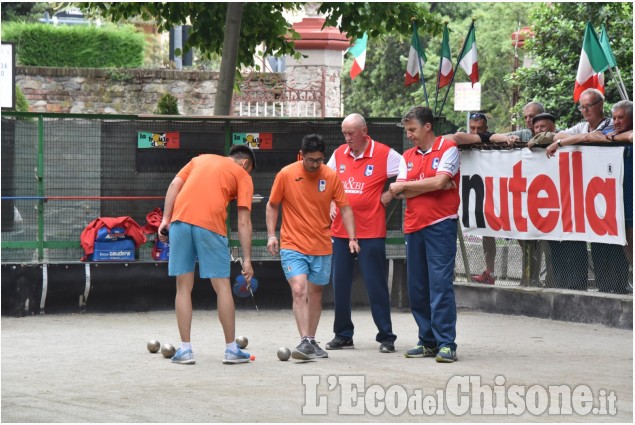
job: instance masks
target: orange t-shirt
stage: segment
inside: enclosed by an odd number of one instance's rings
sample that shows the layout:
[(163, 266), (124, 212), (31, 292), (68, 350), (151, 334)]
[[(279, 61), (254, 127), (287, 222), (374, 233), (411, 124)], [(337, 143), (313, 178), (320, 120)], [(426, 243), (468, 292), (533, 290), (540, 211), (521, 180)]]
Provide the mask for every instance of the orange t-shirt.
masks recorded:
[(297, 251), (307, 255), (328, 255), (332, 253), (330, 230), (331, 221), (329, 216), (331, 200), (335, 201), (338, 207), (349, 206), (342, 183), (334, 171), (325, 165), (321, 165), (320, 170), (315, 173), (307, 173), (301, 160), (283, 168), (276, 176), (270, 195), (269, 201), (273, 204), (282, 205), (281, 248)]
[(251, 209), (254, 188), (251, 176), (230, 158), (209, 154), (204, 154), (194, 158), (180, 170), (177, 176), (184, 180), (184, 184), (176, 198), (171, 221), (180, 221), (207, 229), (223, 236), (227, 236), (227, 206), (231, 200), (237, 199), (237, 206)]

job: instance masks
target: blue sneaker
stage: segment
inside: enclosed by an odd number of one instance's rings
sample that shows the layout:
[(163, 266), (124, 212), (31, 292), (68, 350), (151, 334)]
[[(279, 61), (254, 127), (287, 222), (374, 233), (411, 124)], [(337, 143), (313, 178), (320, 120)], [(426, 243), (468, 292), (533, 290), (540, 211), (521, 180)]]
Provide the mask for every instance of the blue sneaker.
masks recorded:
[(436, 362), (447, 363), (451, 363), (457, 360), (457, 356), (456, 351), (453, 350), (448, 347), (442, 347), (437, 354), (435, 358)]
[(180, 347), (171, 359), (172, 364), (173, 363), (182, 364), (195, 364), (195, 361), (192, 350), (188, 349), (183, 351)]
[(247, 352), (239, 349), (235, 352), (226, 349), (225, 351), (223, 363), (225, 364), (229, 364), (246, 363), (250, 361), (250, 354)]

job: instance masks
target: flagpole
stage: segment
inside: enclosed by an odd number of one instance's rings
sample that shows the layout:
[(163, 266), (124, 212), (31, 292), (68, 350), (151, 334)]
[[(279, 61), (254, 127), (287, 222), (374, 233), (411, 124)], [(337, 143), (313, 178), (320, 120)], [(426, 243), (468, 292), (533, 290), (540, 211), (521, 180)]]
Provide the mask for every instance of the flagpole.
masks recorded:
[(623, 91), (625, 99), (623, 100), (630, 100), (628, 96), (628, 92), (626, 90), (622, 79), (621, 74), (619, 70), (619, 67), (615, 66), (616, 71), (619, 79), (619, 82)]
[[(439, 68), (437, 75), (436, 87), (435, 100), (435, 104), (434, 115), (437, 116), (436, 114), (438, 103), (438, 96), (439, 92), (440, 78), (442, 68), (443, 60), (443, 40), (442, 42), (440, 55)], [(443, 23), (445, 24), (444, 33), (445, 35), (445, 30), (448, 26), (448, 22), (446, 21)]]
[(621, 98), (621, 100), (628, 100), (628, 98), (625, 92), (625, 90), (620, 84), (616, 77), (614, 72), (610, 65), (608, 67), (612, 78), (617, 87), (619, 93)]
[(471, 26), (465, 39), (460, 53), (457, 58), (457, 62), (455, 68), (454, 68), (452, 77), (444, 98), (439, 111), (439, 116), (441, 116), (446, 100), (455, 78), (456, 72), (459, 66), (459, 59), (463, 56), (467, 41), (472, 30), (473, 31), (475, 19), (473, 17)]
[[(418, 60), (417, 59), (419, 70), (420, 76), (420, 80), (423, 87), (424, 95), (426, 103), (426, 107), (430, 108), (429, 107), (429, 103), (426, 86), (421, 63), (421, 58), (419, 55), (420, 52), (417, 52)], [(423, 50), (423, 49), (420, 44), (420, 41), (416, 25), (416, 22), (413, 18), (412, 22), (413, 28), (413, 33), (416, 38), (417, 36), (417, 41), (419, 45), (422, 48), (419, 50)]]

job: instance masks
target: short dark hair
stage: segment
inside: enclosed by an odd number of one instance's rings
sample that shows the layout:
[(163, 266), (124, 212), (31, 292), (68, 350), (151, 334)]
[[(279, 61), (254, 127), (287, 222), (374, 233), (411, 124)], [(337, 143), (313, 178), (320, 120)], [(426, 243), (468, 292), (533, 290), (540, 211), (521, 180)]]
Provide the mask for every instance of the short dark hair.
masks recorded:
[(403, 124), (414, 119), (418, 121), (420, 125), (424, 125), (429, 123), (433, 126), (434, 116), (432, 111), (429, 107), (418, 106), (413, 108), (404, 115), (401, 121), (402, 125)]
[(314, 134), (309, 134), (304, 136), (302, 140), (302, 145), (301, 150), (303, 154), (314, 152), (318, 152), (325, 153), (326, 147), (325, 149), (325, 144), (322, 136), (318, 134), (312, 133)]
[(233, 158), (246, 159), (250, 160), (252, 165), (252, 171), (256, 169), (256, 162), (255, 155), (252, 149), (248, 146), (244, 144), (238, 144), (231, 147), (229, 152), (229, 156)]

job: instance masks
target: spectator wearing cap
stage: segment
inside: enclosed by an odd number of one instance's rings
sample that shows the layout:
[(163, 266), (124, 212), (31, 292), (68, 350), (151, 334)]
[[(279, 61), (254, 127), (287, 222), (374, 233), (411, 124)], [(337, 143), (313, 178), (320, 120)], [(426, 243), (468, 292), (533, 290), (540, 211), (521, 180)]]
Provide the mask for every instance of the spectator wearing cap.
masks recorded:
[[(469, 124), (470, 134), (458, 132), (453, 135), (447, 135), (443, 137), (455, 141), (458, 145), (462, 145), (493, 142), (502, 143), (506, 143), (511, 146), (516, 142), (528, 142), (534, 134), (534, 128), (532, 120), (538, 115), (544, 112), (544, 107), (541, 103), (532, 101), (526, 104), (523, 110), (523, 114), (527, 128), (513, 132), (504, 134), (496, 134), (488, 132), (487, 117), (480, 112), (470, 115)], [(496, 240), (494, 237), (484, 236), (482, 240), (485, 262), (485, 270), (480, 274), (471, 276), (472, 281), (479, 283), (490, 284), (494, 284), (496, 279), (494, 273), (495, 269), (496, 251)], [(525, 241), (518, 240), (521, 248), (525, 249)], [(538, 265), (532, 269), (538, 271)], [(537, 276), (530, 280), (537, 280)], [(534, 252), (540, 252), (534, 249)]]
[(526, 128), (508, 133), (500, 134), (493, 133), (488, 131), (488, 123), (485, 114), (478, 112), (470, 115), (469, 124), (470, 129), (469, 133), (458, 132), (452, 135), (445, 135), (444, 138), (455, 141), (458, 145), (462, 145), (493, 142), (498, 143), (505, 143), (512, 145), (517, 142), (528, 142), (534, 134), (533, 125), (532, 121), (535, 116), (544, 112), (544, 107), (541, 103), (532, 101), (526, 104), (523, 109), (523, 115), (525, 120)]
[(535, 116), (532, 120), (533, 129), (535, 135), (527, 142), (527, 147), (531, 149), (534, 145), (548, 145), (553, 142), (553, 138), (556, 134), (558, 132), (555, 125), (556, 118), (548, 112), (544, 112)]

